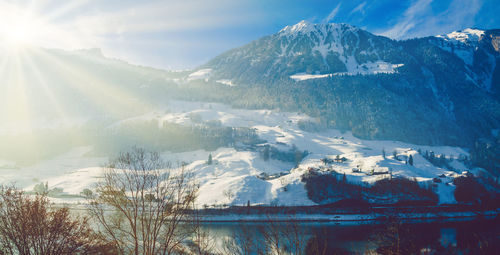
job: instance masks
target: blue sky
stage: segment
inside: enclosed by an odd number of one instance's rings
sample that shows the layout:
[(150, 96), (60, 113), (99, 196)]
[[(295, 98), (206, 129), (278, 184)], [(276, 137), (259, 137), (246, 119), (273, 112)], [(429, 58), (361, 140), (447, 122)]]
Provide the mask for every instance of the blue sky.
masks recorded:
[(226, 50), (243, 45), (262, 36), (274, 33), (287, 25), (292, 25), (302, 20), (306, 20), (317, 23), (324, 22), (348, 23), (378, 34), (398, 39), (440, 34), (469, 27), (487, 28), (500, 28), (500, 5), (497, 0), (415, 0), (411, 1), (393, 0), (366, 1), (360, 0), (343, 1), (253, 0), (171, 0), (167, 1), (151, 0), (138, 1), (134, 0), (90, 0), (68, 1), (44, 0), (0, 0), (0, 9), (6, 13), (29, 12), (34, 20), (42, 20), (36, 31), (38, 36), (30, 39), (39, 46), (71, 49), (97, 47), (102, 49), (105, 55), (123, 59), (134, 63), (169, 69), (179, 69), (194, 68)]

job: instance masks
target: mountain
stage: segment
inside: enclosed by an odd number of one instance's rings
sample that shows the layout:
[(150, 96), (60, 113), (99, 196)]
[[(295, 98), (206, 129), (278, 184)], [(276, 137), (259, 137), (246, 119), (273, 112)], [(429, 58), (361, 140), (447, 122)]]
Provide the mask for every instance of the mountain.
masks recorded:
[[(320, 78), (322, 74), (341, 75), (371, 74), (382, 73), (393, 73), (405, 56), (399, 54), (397, 43), (387, 38), (376, 36), (365, 31), (346, 24), (313, 24), (303, 21), (293, 26), (287, 26), (276, 34), (259, 39), (241, 48), (235, 49), (221, 55), (208, 63), (206, 67), (214, 69), (214, 75), (223, 78), (231, 78), (247, 82), (274, 79), (287, 76), (297, 80)], [(294, 74), (308, 74), (312, 76), (301, 79), (295, 78)], [(395, 64), (386, 62), (390, 60), (399, 62)]]
[[(197, 101), (216, 101), (242, 108), (264, 108), (303, 112), (318, 119), (322, 126), (352, 131), (355, 136), (365, 139), (378, 139), (397, 140), (419, 144), (471, 146), (478, 138), (491, 138), (492, 132), (500, 128), (500, 69), (499, 60), (500, 30), (467, 29), (445, 35), (398, 41), (376, 35), (347, 24), (314, 24), (303, 21), (295, 25), (286, 27), (275, 34), (264, 37), (222, 54), (192, 72), (170, 72), (132, 65), (122, 61), (107, 58), (98, 50), (66, 51), (51, 49), (27, 49), (10, 69), (3, 69), (3, 78), (10, 84), (20, 84), (14, 92), (6, 93), (0, 98), (2, 129), (11, 122), (39, 117), (44, 119), (65, 118), (111, 118), (118, 120), (150, 111), (169, 98)], [(0, 53), (3, 63), (9, 59), (8, 54)], [(24, 102), (28, 110), (14, 106)], [(8, 109), (17, 108), (15, 112)]]
[[(329, 127), (351, 130), (357, 137), (373, 139), (393, 139), (422, 144), (471, 145), (478, 137), (491, 137), (492, 130), (500, 128), (500, 75), (499, 30), (466, 29), (445, 35), (398, 41), (371, 33), (346, 24), (316, 24), (303, 21), (295, 25), (285, 27), (280, 31), (219, 55), (197, 70), (203, 72), (205, 81), (224, 81), (252, 91), (256, 88), (267, 91), (258, 97), (263, 103), (256, 104), (302, 111), (310, 115), (318, 117)], [(256, 102), (240, 102), (246, 99), (238, 99), (240, 105), (251, 105)]]

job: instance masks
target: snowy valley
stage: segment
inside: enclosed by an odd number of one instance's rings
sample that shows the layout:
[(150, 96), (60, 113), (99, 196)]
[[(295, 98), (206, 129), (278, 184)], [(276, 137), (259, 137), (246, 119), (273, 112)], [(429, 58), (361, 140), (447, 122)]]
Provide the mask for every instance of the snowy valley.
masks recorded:
[[(200, 208), (207, 207), (251, 204), (256, 205), (316, 205), (309, 197), (301, 176), (311, 171), (340, 178), (344, 175), (348, 182), (364, 186), (368, 186), (382, 179), (402, 177), (414, 179), (423, 187), (435, 185), (434, 190), (439, 196), (439, 204), (451, 204), (456, 203), (453, 193), (454, 189), (453, 179), (468, 172), (478, 175), (488, 175), (484, 170), (467, 168), (459, 159), (468, 157), (468, 152), (460, 147), (437, 146), (423, 146), (394, 141), (363, 140), (355, 137), (349, 132), (343, 132), (333, 129), (322, 129), (315, 131), (305, 131), (299, 127), (306, 124), (313, 125), (316, 120), (306, 115), (272, 110), (255, 110), (235, 109), (223, 104), (203, 102), (170, 101), (165, 109), (121, 121), (107, 128), (115, 128), (126, 123), (157, 121), (157, 123), (172, 122), (186, 126), (213, 122), (226, 127), (248, 127), (255, 129), (262, 143), (250, 146), (242, 144), (229, 148), (219, 148), (213, 151), (198, 150), (177, 153), (163, 152), (163, 157), (176, 165), (183, 164), (187, 170), (191, 171), (200, 187), (196, 203)], [(30, 192), (38, 183), (47, 183), (49, 188), (61, 191), (51, 199), (59, 203), (86, 203), (81, 193), (86, 189), (93, 189), (103, 171), (101, 167), (108, 159), (104, 157), (93, 157), (88, 155), (92, 148), (87, 146), (74, 149), (52, 159), (42, 161), (32, 166), (17, 168), (2, 161), (1, 171), (1, 183), (14, 183)], [(307, 155), (298, 162), (274, 159), (272, 155), (263, 156), (266, 145), (286, 153), (294, 147), (301, 151), (307, 151)], [(432, 152), (436, 155), (445, 155), (453, 170), (435, 166), (417, 152)], [(327, 202), (335, 202), (343, 197), (335, 197)], [(410, 156), (414, 159), (411, 165), (407, 162)], [(207, 163), (210, 154), (212, 158), (212, 164)]]

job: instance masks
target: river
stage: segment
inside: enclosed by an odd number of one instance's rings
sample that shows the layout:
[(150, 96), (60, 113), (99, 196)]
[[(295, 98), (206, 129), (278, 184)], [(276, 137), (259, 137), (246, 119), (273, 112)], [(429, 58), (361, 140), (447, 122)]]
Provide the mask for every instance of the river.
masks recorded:
[(440, 221), (411, 223), (403, 223), (397, 220), (369, 224), (355, 223), (344, 224), (334, 223), (306, 223), (302, 222), (290, 223), (244, 223), (240, 222), (224, 223), (205, 223), (203, 227), (210, 235), (218, 250), (223, 250), (224, 246), (229, 246), (223, 240), (236, 240), (239, 245), (245, 242), (247, 236), (253, 246), (252, 253), (257, 254), (257, 249), (263, 249), (267, 240), (274, 233), (294, 233), (290, 235), (282, 235), (281, 246), (285, 247), (287, 243), (286, 238), (298, 234), (298, 238), (291, 238), (304, 250), (308, 250), (307, 254), (373, 254), (382, 253), (389, 254), (398, 250), (402, 254), (497, 254), (500, 249), (500, 222), (498, 218), (494, 220), (483, 220), (444, 222)]

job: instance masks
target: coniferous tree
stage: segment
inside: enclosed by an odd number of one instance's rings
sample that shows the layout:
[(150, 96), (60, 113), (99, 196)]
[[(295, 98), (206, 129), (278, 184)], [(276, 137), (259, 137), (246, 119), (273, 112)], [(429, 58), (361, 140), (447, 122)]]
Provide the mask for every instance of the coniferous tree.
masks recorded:
[(207, 164), (210, 165), (213, 163), (212, 155), (210, 154), (209, 153)]
[(408, 163), (412, 166), (413, 166), (413, 162), (414, 164), (413, 159), (412, 155), (411, 154), (409, 157)]

